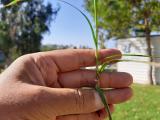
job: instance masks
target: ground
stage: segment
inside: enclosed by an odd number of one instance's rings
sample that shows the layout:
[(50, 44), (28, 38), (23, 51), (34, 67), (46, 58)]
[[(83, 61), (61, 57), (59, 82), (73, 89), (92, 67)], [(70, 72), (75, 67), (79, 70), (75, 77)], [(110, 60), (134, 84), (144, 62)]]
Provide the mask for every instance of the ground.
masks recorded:
[(113, 120), (160, 120), (160, 86), (156, 86), (142, 85), (137, 85), (137, 84), (132, 86), (134, 90), (134, 97), (129, 102), (119, 105), (117, 105), (115, 111), (113, 115)]

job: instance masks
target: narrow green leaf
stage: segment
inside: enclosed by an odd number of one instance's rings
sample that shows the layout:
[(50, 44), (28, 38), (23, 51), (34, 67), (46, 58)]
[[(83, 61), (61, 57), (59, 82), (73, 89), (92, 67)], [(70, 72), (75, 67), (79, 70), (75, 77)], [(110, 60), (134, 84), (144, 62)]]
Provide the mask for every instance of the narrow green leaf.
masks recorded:
[(119, 58), (123, 55), (119, 54), (114, 54), (116, 55), (112, 55), (105, 58), (105, 62), (101, 65), (100, 66), (98, 70), (99, 74), (100, 73), (104, 72), (106, 67), (109, 65), (110, 65), (110, 63), (115, 61), (119, 59), (117, 58)]
[(99, 72), (99, 74), (104, 72), (106, 68), (108, 65), (109, 64), (104, 64), (100, 66), (98, 70)]
[[(100, 73), (104, 72), (107, 66), (111, 64), (109, 63), (118, 62), (132, 62), (143, 63), (158, 67), (160, 66), (160, 63), (146, 61), (134, 60), (127, 60), (129, 59), (124, 60), (116, 59), (122, 55), (116, 54), (118, 55), (115, 55), (109, 56), (105, 58), (106, 62), (105, 62), (99, 67), (98, 72)], [(148, 55), (139, 54), (124, 54), (121, 56), (135, 57), (152, 57)], [(159, 56), (152, 56), (153, 59), (154, 58), (160, 58)]]
[(96, 41), (96, 36), (92, 25), (90, 20), (89, 19), (80, 9), (73, 5), (63, 0), (59, 0), (59, 1), (69, 5), (81, 13), (87, 21), (90, 27), (92, 34), (92, 35), (94, 42), (95, 46), (99, 45), (98, 44), (97, 39)]
[[(94, 41), (94, 43), (96, 47), (96, 52), (95, 54), (96, 58), (96, 62), (97, 66), (96, 64), (97, 73), (97, 77), (99, 80), (98, 76), (99, 77), (98, 69), (99, 64), (98, 57), (99, 59), (98, 50), (98, 30), (97, 23), (98, 25), (97, 14), (97, 0), (94, 0), (94, 4), (95, 8), (94, 7), (95, 11), (95, 17), (96, 27), (96, 31), (94, 31), (93, 27), (88, 17), (79, 9), (73, 5), (63, 0), (58, 0), (69, 5), (81, 13), (87, 21), (89, 25), (92, 32), (92, 36)], [(105, 107), (106, 111), (107, 112), (108, 112), (110, 120), (112, 120), (111, 113), (110, 115), (110, 110), (108, 106), (107, 101), (104, 96), (104, 94), (101, 90), (100, 92), (100, 88), (98, 86), (96, 89), (100, 96)]]
[(118, 59), (117, 60), (115, 59), (111, 59), (113, 60), (109, 60), (104, 63), (100, 66), (98, 71), (100, 72), (98, 73), (101, 73), (105, 71), (105, 68), (109, 65), (114, 62), (116, 63), (117, 62), (131, 62), (142, 63), (146, 64), (157, 67), (160, 67), (160, 63), (154, 62), (144, 61), (134, 60), (124, 59), (120, 59), (122, 60)]
[(15, 5), (20, 2), (24, 0), (13, 0), (13, 1), (3, 7), (9, 7), (13, 5)]
[(101, 65), (98, 70), (99, 74), (100, 73), (104, 72), (106, 67), (112, 63), (115, 62), (116, 62), (120, 59), (112, 59), (108, 60)]
[(98, 50), (98, 22), (97, 9), (98, 8), (97, 5), (97, 0), (94, 0), (94, 11), (95, 15), (94, 16), (96, 27), (95, 26), (96, 31), (95, 29), (96, 42), (96, 50)]
[(98, 45), (98, 24), (97, 11), (97, 7), (98, 9), (97, 4), (97, 0), (94, 0), (94, 13), (95, 13), (94, 17), (96, 28), (95, 26), (95, 31), (96, 43), (95, 47), (96, 47), (95, 55), (96, 59), (96, 69), (97, 73), (96, 71), (97, 75), (98, 80), (100, 78), (98, 78), (100, 75), (98, 71), (99, 67), (99, 55), (98, 48), (99, 50)]
[(123, 60), (116, 60), (116, 62), (131, 62), (142, 63), (152, 65), (150, 66), (160, 67), (160, 63), (154, 62), (145, 61), (133, 60), (125, 59), (121, 59)]
[(98, 93), (101, 98), (102, 101), (104, 105), (105, 109), (108, 114), (109, 118), (109, 120), (112, 120), (111, 112), (110, 111), (107, 99), (106, 99), (103, 89), (102, 89), (98, 86), (96, 86), (95, 89)]
[(160, 58), (160, 56), (155, 55), (151, 56), (142, 54), (134, 54), (130, 53), (128, 54), (123, 54), (123, 56), (129, 56), (133, 57), (131, 56), (136, 57), (149, 57), (156, 58)]
[[(98, 23), (97, 8), (98, 10), (97, 1), (99, 0), (94, 0), (94, 11), (95, 15), (94, 15), (96, 27), (95, 28), (95, 33), (94, 31), (95, 35), (95, 39), (96, 37), (95, 41), (96, 51), (95, 55), (96, 59), (96, 66), (97, 76), (97, 80), (100, 80), (99, 64), (99, 54), (98, 49), (99, 51), (98, 44)], [(105, 109), (109, 116), (109, 120), (113, 120), (112, 119), (111, 113), (109, 108), (107, 99), (105, 97), (103, 90), (100, 88), (98, 82), (95, 89), (97, 90), (97, 91), (99, 95), (100, 96), (105, 108)]]

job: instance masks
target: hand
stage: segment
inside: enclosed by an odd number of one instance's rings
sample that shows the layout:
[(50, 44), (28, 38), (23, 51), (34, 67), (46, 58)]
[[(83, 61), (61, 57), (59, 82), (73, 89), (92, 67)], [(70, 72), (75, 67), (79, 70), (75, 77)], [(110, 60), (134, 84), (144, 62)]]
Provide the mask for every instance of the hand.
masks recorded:
[[(76, 120), (74, 119), (83, 120), (102, 120), (107, 114), (103, 109), (104, 107), (98, 94), (94, 89), (82, 89), (82, 87), (91, 87), (95, 86), (96, 74), (95, 70), (88, 70), (83, 68), (86, 67), (95, 65), (95, 55), (94, 50), (56, 50), (58, 51), (44, 52), (36, 53), (23, 56), (19, 58), (6, 70), (0, 75), (0, 112), (1, 120)], [(113, 110), (113, 104), (121, 103), (129, 99), (132, 95), (132, 91), (129, 87), (132, 82), (132, 77), (126, 73), (114, 72), (112, 73), (103, 73), (100, 78), (100, 86), (103, 88), (114, 88), (114, 89), (106, 91), (106, 97), (110, 105), (111, 112)], [(105, 57), (116, 54), (122, 55), (118, 50), (111, 49), (113, 50), (103, 50), (99, 51), (100, 56), (100, 60), (103, 61)]]

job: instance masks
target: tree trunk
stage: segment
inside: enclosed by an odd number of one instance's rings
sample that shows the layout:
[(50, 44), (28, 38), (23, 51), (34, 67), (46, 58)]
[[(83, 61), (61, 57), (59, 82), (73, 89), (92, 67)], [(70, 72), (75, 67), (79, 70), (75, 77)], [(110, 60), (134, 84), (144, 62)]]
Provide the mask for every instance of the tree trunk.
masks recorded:
[(99, 36), (99, 38), (100, 44), (99, 42), (100, 46), (100, 49), (106, 49), (105, 44), (104, 33), (102, 31)]
[[(151, 31), (149, 26), (149, 22), (146, 18), (145, 21), (145, 33), (146, 37), (147, 49), (148, 55), (152, 57), (150, 57), (150, 62), (153, 62), (152, 52), (151, 41), (151, 35), (150, 37)], [(149, 73), (150, 82), (153, 86), (154, 82), (153, 77), (152, 71), (153, 73), (153, 68), (154, 67), (150, 66)]]

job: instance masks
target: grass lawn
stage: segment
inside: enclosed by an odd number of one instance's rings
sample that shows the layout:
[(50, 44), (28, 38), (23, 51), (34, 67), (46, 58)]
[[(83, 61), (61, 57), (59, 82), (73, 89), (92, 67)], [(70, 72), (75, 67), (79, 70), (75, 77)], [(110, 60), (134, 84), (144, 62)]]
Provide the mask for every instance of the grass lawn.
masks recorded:
[(160, 120), (160, 86), (155, 86), (143, 85), (139, 85), (135, 84), (137, 85), (133, 85), (134, 92), (134, 96), (131, 101), (128, 102), (120, 105), (117, 105), (115, 111), (113, 115), (113, 120)]

